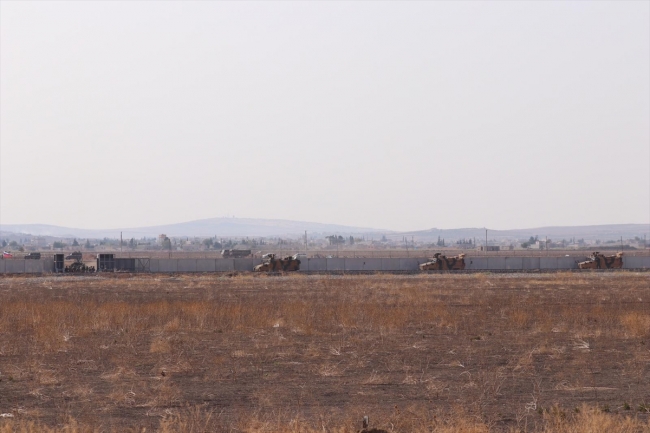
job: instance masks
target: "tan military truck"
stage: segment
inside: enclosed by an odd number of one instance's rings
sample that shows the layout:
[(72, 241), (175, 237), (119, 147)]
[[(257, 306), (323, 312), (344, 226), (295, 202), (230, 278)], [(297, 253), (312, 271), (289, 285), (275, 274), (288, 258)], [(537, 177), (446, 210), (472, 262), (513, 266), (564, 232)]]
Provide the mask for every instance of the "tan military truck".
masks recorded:
[(598, 252), (594, 252), (587, 261), (581, 262), (577, 265), (581, 269), (619, 269), (623, 267), (623, 253), (621, 252), (615, 255), (611, 256), (606, 256)]
[(254, 272), (277, 272), (294, 271), (298, 271), (300, 266), (300, 260), (293, 258), (295, 257), (290, 256), (280, 259), (276, 259), (274, 254), (266, 254), (263, 258), (263, 263), (254, 267)]
[(432, 259), (428, 262), (419, 265), (420, 270), (426, 271), (429, 270), (465, 270), (465, 259), (464, 261), (465, 254), (461, 254), (457, 256), (447, 257), (440, 253), (436, 253)]

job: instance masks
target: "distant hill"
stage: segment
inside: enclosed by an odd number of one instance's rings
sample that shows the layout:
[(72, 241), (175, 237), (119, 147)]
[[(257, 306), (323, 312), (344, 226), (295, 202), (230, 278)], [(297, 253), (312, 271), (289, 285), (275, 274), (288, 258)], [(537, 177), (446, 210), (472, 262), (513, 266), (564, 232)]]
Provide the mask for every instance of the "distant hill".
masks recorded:
[(46, 236), (100, 239), (105, 237), (110, 238), (119, 238), (122, 231), (125, 238), (157, 237), (160, 233), (169, 236), (217, 236), (221, 237), (236, 236), (266, 237), (281, 236), (293, 236), (302, 235), (306, 230), (310, 234), (352, 234), (375, 233), (391, 233), (385, 230), (330, 224), (273, 219), (229, 218), (211, 218), (181, 223), (147, 227), (108, 229), (81, 229), (39, 224), (0, 224), (0, 232), (7, 232)]
[[(212, 218), (181, 223), (149, 227), (106, 229), (80, 229), (40, 224), (0, 224), (0, 232), (8, 232), (44, 236), (87, 239), (119, 238), (121, 231), (125, 238), (157, 237), (159, 235), (200, 237), (209, 236), (230, 237), (248, 236), (252, 237), (297, 236), (303, 235), (306, 229), (310, 235), (352, 234), (357, 235), (382, 236), (398, 240), (405, 236), (414, 238), (420, 241), (437, 240), (438, 236), (448, 241), (475, 238), (482, 241), (485, 237), (485, 228), (432, 229), (416, 231), (403, 232), (329, 224), (272, 219), (228, 218)], [(617, 224), (610, 225), (541, 227), (528, 229), (506, 230), (493, 230), (488, 228), (488, 239), (493, 240), (510, 240), (515, 241), (535, 236), (557, 240), (575, 238), (589, 240), (617, 240), (622, 236), (626, 238), (641, 237), (645, 234), (650, 241), (650, 224)]]
[[(613, 224), (611, 225), (571, 226), (557, 226), (510, 230), (493, 230), (488, 228), (488, 240), (514, 240), (527, 239), (531, 236), (538, 236), (541, 240), (548, 235), (548, 239), (558, 240), (574, 238), (589, 240), (616, 240), (622, 237), (626, 239), (638, 236), (643, 238), (644, 234), (650, 239), (650, 224)], [(485, 239), (485, 228), (475, 228), (441, 229), (433, 228), (428, 230), (398, 233), (397, 236), (411, 236), (420, 240), (437, 240), (438, 236), (447, 240), (453, 240), (474, 238), (481, 240)], [(396, 237), (394, 233), (386, 237)]]

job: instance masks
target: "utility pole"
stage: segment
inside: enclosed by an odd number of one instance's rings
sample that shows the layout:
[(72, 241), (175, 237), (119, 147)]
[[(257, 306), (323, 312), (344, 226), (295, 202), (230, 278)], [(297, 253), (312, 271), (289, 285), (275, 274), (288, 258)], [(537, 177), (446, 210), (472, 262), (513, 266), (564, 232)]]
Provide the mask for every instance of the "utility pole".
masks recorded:
[(307, 257), (308, 243), (307, 231), (305, 229), (305, 254)]
[(488, 249), (488, 231), (486, 228), (485, 233), (486, 233), (485, 242), (485, 255), (487, 255)]
[(122, 252), (122, 247), (123, 243), (122, 236), (122, 232), (120, 232), (120, 252)]
[(621, 252), (623, 252), (623, 239), (621, 235)]
[(548, 248), (548, 236), (546, 236), (545, 239), (545, 245), (547, 256), (549, 255)]

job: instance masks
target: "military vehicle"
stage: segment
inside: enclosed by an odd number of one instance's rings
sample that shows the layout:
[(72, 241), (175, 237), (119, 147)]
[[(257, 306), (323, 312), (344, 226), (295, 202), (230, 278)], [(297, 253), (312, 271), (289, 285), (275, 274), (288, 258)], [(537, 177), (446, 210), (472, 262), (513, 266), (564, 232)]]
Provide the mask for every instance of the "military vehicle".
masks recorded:
[(588, 259), (587, 261), (581, 262), (577, 265), (581, 269), (619, 269), (623, 267), (623, 253), (621, 252), (615, 255), (611, 256), (606, 256), (598, 252), (594, 252)]
[(419, 265), (420, 270), (461, 270), (465, 269), (465, 262), (464, 260), (465, 254), (461, 254), (457, 256), (451, 257), (447, 257), (440, 253), (436, 253), (432, 259), (428, 262)]
[(82, 258), (82, 253), (79, 251), (75, 251), (65, 257), (66, 260), (81, 260)]
[(221, 251), (221, 254), (223, 258), (242, 258), (247, 257), (251, 255), (251, 250), (244, 250), (230, 249), (226, 249)]
[(300, 266), (300, 260), (296, 259), (295, 260), (292, 256), (288, 256), (282, 259), (276, 259), (274, 254), (266, 254), (263, 258), (263, 263), (254, 267), (254, 272), (273, 272), (294, 271), (298, 271)]
[(70, 265), (65, 266), (64, 271), (66, 273), (91, 273), (95, 272), (95, 266), (87, 266), (82, 260), (82, 252), (74, 252), (64, 258), (67, 260), (73, 260), (73, 263), (69, 264)]
[(33, 252), (26, 254), (24, 257), (24, 259), (29, 259), (40, 260), (41, 258), (41, 253), (39, 252)]

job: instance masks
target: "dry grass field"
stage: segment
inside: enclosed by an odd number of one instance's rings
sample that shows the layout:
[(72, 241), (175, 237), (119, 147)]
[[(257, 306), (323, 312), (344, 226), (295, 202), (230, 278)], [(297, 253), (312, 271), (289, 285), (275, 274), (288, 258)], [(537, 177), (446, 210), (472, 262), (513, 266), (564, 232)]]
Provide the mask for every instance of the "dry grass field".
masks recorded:
[(311, 276), (224, 275), (0, 276), (0, 432), (199, 432), (208, 431), (293, 432), (357, 432), (363, 415), (370, 415), (372, 427), (398, 432), (650, 432), (650, 278), (644, 273), (559, 273), (534, 275), (526, 274)]

